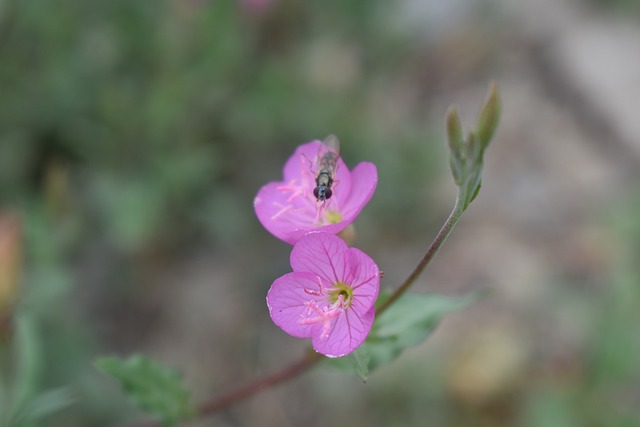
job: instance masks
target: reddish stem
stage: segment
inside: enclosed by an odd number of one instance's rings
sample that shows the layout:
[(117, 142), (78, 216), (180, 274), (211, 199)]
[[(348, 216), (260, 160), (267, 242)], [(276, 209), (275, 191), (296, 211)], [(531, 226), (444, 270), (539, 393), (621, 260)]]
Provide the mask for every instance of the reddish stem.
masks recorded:
[[(193, 419), (199, 419), (215, 413), (235, 403), (246, 399), (256, 394), (265, 389), (270, 388), (286, 381), (304, 372), (324, 358), (320, 354), (310, 349), (302, 358), (295, 362), (288, 365), (279, 371), (272, 373), (232, 390), (197, 407)], [(148, 421), (129, 425), (129, 427), (161, 427), (160, 421)]]
[(263, 377), (257, 380), (233, 390), (215, 399), (200, 405), (197, 411), (197, 417), (203, 417), (214, 413), (238, 401), (243, 400), (256, 394), (263, 390), (279, 384), (299, 375), (314, 365), (322, 359), (322, 356), (314, 351), (309, 351), (298, 361), (288, 365), (281, 370)]

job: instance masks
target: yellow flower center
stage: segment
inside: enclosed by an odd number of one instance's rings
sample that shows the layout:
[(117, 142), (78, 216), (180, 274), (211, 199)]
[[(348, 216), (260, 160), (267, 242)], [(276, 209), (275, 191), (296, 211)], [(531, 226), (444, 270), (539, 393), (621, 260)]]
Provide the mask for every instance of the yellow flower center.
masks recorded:
[(338, 223), (342, 220), (342, 216), (340, 212), (333, 210), (327, 210), (325, 214), (326, 221), (330, 224), (334, 224)]
[(329, 301), (332, 305), (342, 300), (345, 309), (349, 307), (353, 299), (353, 288), (345, 283), (339, 282), (334, 285), (328, 293), (329, 297)]

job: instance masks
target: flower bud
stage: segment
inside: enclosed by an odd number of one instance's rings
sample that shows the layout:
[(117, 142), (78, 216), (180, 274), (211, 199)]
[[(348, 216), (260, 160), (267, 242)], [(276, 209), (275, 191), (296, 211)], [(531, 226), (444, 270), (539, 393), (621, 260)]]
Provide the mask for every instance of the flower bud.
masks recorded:
[(451, 107), (448, 112), (446, 121), (448, 141), (450, 150), (450, 165), (453, 177), (457, 185), (461, 185), (464, 173), (464, 138), (459, 116), (456, 107)]
[(501, 110), (500, 97), (496, 83), (492, 83), (486, 100), (479, 114), (476, 124), (475, 132), (482, 150), (483, 151), (489, 144), (495, 132), (499, 119)]

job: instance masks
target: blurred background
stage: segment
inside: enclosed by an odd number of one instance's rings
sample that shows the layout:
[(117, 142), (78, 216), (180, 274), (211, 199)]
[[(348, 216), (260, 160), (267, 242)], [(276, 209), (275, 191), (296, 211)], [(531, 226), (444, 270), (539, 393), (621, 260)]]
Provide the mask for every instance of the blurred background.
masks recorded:
[(253, 197), (262, 184), (280, 178), (283, 163), (299, 144), (334, 133), (341, 138), (343, 158), (351, 168), (364, 159), (376, 163), (380, 180), (376, 193), (357, 221), (357, 246), (371, 255), (385, 272), (383, 287), (396, 287), (420, 258), (454, 203), (455, 188), (449, 176), (443, 119), (450, 103), (458, 104), (466, 127), (471, 126), (492, 79), (502, 91), (503, 113), (496, 137), (487, 153), (483, 190), (414, 290), (455, 295), (478, 289), (493, 289), (491, 297), (445, 319), (432, 338), (374, 373), (367, 384), (322, 367), (195, 425), (208, 426), (558, 426), (640, 426), (640, 135), (640, 3), (636, 0), (451, 1), (432, 0), (296, 2), (292, 0), (32, 1), (0, 0), (0, 338), (4, 369), (0, 400), (10, 401), (12, 318), (25, 318), (22, 334), (33, 370), (26, 397), (62, 387), (75, 402), (41, 423), (48, 426), (109, 426), (143, 417), (121, 395), (114, 381), (98, 373), (91, 364), (98, 355), (142, 352), (181, 371), (197, 402), (298, 359), (308, 344), (288, 336), (271, 323), (264, 298), (273, 280), (288, 271), (289, 248), (260, 227), (252, 208)]

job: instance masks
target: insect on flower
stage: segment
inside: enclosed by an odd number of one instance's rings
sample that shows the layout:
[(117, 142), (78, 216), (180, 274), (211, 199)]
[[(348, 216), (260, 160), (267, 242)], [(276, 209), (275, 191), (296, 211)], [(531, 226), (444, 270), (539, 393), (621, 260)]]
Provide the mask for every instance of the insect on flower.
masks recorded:
[(335, 173), (339, 156), (339, 140), (333, 135), (329, 135), (321, 144), (317, 158), (317, 165), (316, 186), (313, 191), (313, 193), (317, 200), (323, 202), (330, 199), (333, 193), (332, 186), (335, 179)]
[(331, 136), (324, 141), (316, 140), (300, 145), (284, 164), (282, 180), (269, 182), (259, 190), (254, 200), (254, 208), (259, 221), (275, 236), (290, 244), (294, 244), (309, 231), (323, 231), (334, 234), (338, 233), (352, 223), (373, 195), (378, 181), (376, 165), (363, 161), (350, 170), (339, 156), (337, 137)]

